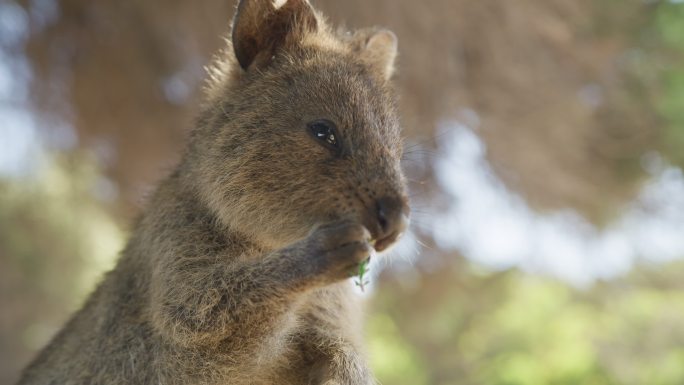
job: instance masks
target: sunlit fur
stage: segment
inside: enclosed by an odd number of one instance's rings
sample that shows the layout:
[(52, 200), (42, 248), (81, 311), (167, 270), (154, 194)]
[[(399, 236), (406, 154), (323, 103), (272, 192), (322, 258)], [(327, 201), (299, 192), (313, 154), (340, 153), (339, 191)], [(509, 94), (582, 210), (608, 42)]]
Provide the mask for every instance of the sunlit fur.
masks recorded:
[[(295, 42), (279, 50), (265, 66), (244, 70), (237, 65), (229, 47), (212, 68), (206, 102), (181, 163), (154, 193), (115, 269), (109, 273), (83, 307), (26, 370), (20, 384), (374, 384), (363, 355), (359, 304), (348, 277), (349, 267), (357, 264), (370, 253), (369, 238), (375, 224), (375, 198), (394, 195), (406, 202), (404, 180), (399, 167), (401, 145), (392, 92), (387, 82), (397, 46), (382, 47), (387, 53), (368, 52), (367, 40), (381, 31), (367, 30), (352, 34), (332, 34), (318, 15), (318, 30), (292, 37)], [(344, 148), (340, 157), (315, 141), (306, 131), (306, 122), (322, 118), (336, 122)], [(290, 0), (290, 5), (311, 13), (305, 0)], [(395, 45), (392, 34), (377, 39)]]

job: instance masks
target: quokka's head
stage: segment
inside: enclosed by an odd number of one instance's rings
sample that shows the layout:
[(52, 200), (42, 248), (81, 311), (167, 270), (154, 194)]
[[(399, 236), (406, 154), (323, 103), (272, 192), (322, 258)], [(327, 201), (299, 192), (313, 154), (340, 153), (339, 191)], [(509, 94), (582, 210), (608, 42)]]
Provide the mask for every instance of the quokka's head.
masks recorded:
[(198, 126), (193, 135), (189, 158), (201, 196), (224, 224), (255, 239), (266, 247), (282, 247), (307, 235), (315, 225), (342, 219), (350, 219), (362, 223), (376, 240), (376, 249), (383, 250), (395, 241), (406, 228), (409, 212), (404, 178), (400, 169), (402, 147), (394, 97), (389, 83), (397, 50), (396, 37), (391, 31), (376, 29), (361, 30), (354, 33), (332, 32), (306, 0), (240, 0), (234, 20), (229, 47), (210, 70), (211, 79), (207, 88), (208, 99)]

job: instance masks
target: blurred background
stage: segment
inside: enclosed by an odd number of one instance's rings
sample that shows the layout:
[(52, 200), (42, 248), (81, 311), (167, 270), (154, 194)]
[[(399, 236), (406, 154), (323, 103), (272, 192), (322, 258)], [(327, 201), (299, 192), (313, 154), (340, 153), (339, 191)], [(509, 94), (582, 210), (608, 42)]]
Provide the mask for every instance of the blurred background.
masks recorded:
[[(394, 29), (400, 40), (397, 81), (406, 143), (404, 166), (410, 181), (413, 208), (412, 231), (376, 271), (369, 297), (367, 339), (374, 369), (383, 384), (457, 384), (526, 385), (569, 384), (684, 385), (684, 20), (684, 1), (646, 0), (312, 0), (334, 22), (351, 28), (376, 25)], [(205, 66), (223, 43), (234, 8), (233, 0), (179, 1), (0, 0), (0, 384), (12, 384), (21, 368), (47, 342), (116, 260), (134, 220), (155, 183), (173, 168), (198, 109)]]

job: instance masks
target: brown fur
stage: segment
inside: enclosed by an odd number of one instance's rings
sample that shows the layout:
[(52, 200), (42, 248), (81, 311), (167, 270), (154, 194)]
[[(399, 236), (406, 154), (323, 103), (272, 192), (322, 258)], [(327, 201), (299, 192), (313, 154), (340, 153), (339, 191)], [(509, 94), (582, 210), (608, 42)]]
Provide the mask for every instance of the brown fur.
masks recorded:
[[(407, 211), (404, 182), (399, 166), (401, 147), (392, 94), (387, 83), (396, 51), (395, 36), (387, 31), (366, 30), (351, 34), (333, 34), (305, 0), (291, 0), (277, 9), (267, 0), (242, 0), (233, 27), (233, 43), (212, 68), (206, 104), (180, 165), (157, 189), (114, 270), (110, 272), (81, 309), (25, 371), (20, 384), (368, 384), (375, 383), (362, 354), (358, 303), (348, 275), (372, 250), (370, 239), (386, 237), (391, 244), (405, 227)], [(322, 118), (336, 123), (344, 150), (337, 156), (307, 133), (307, 122)], [(379, 219), (380, 202), (385, 202), (383, 219)]]

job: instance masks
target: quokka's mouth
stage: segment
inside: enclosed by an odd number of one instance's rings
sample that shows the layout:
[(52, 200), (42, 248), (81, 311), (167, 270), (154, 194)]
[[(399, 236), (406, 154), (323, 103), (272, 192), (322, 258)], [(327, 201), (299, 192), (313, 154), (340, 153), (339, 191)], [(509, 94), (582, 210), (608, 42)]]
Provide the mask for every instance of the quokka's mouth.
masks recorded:
[(408, 219), (406, 219), (404, 224), (395, 231), (379, 239), (376, 239), (373, 243), (373, 248), (375, 248), (375, 251), (380, 252), (386, 250), (391, 246), (398, 242), (408, 227)]
[(398, 214), (393, 216), (391, 221), (380, 221), (371, 231), (373, 238), (372, 244), (375, 250), (378, 252), (384, 251), (397, 242), (408, 228), (409, 220), (407, 215), (403, 213), (396, 213)]
[(403, 234), (403, 232), (395, 232), (391, 234), (375, 241), (373, 244), (374, 249), (378, 252), (384, 251), (385, 250), (398, 241), (398, 240)]

